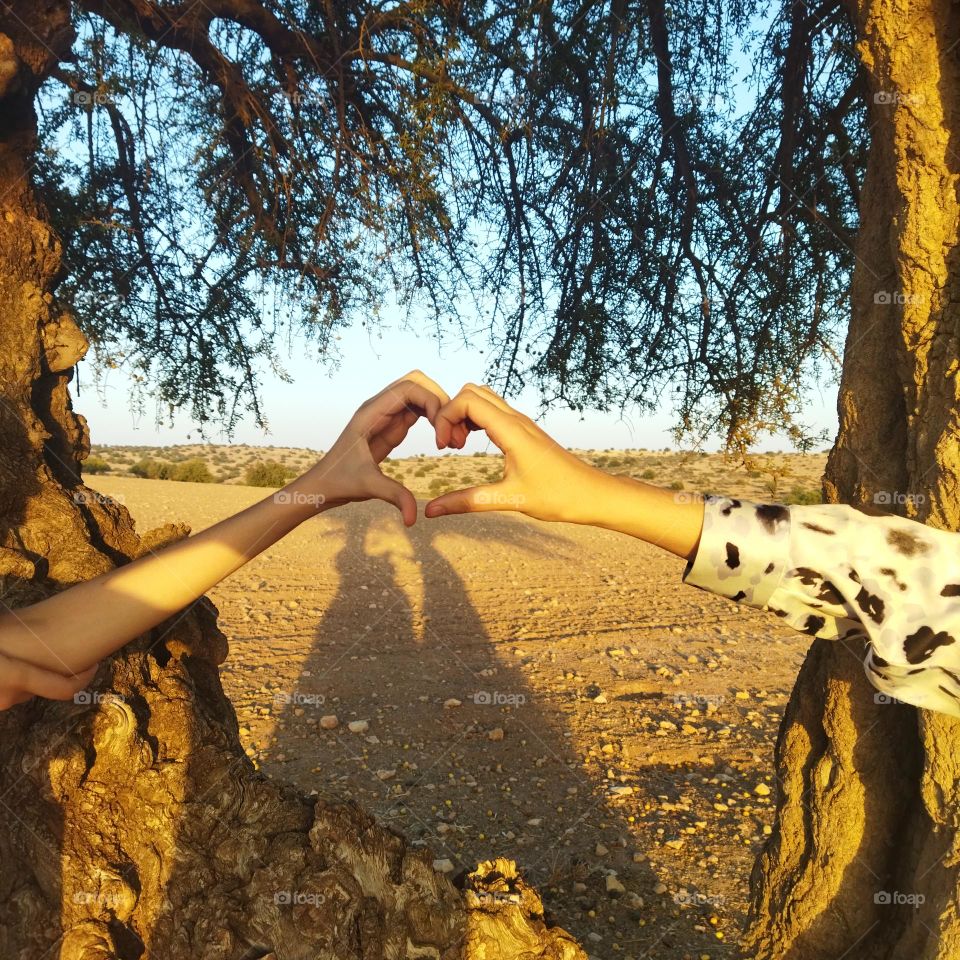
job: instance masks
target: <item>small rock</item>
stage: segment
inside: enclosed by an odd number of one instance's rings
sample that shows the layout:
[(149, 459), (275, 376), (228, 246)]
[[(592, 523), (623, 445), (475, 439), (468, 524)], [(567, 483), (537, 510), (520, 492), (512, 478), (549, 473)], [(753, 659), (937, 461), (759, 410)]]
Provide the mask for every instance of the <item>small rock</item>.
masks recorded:
[(339, 722), (337, 715), (325, 715), (320, 718), (319, 724), (322, 729), (328, 730), (337, 729)]
[(450, 698), (445, 701), (443, 705), (444, 709), (454, 709), (462, 706), (462, 702), (458, 699), (454, 698)]
[(760, 782), (755, 787), (753, 792), (758, 796), (765, 797), (771, 795), (771, 789), (766, 783)]
[(454, 866), (451, 860), (447, 858), (433, 860), (433, 867), (435, 871), (446, 874), (453, 872)]
[(348, 728), (351, 733), (361, 734), (367, 732), (369, 728), (369, 720), (356, 720), (348, 723)]
[(503, 729), (498, 727), (493, 729), (488, 732), (488, 739), (492, 741), (502, 741), (505, 735)]
[(614, 897), (618, 897), (626, 893), (626, 889), (616, 876), (615, 874), (607, 874), (605, 882), (605, 886), (607, 894)]

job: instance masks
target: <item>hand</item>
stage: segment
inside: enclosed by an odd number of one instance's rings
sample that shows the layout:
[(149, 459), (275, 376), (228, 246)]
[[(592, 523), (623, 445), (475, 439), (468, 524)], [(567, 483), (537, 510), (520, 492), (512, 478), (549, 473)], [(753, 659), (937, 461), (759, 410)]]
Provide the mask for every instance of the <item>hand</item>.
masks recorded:
[(592, 488), (606, 476), (579, 459), (557, 443), (529, 418), (510, 407), (503, 399), (487, 387), (467, 383), (457, 396), (440, 408), (435, 424), (438, 448), (451, 447), (462, 448), (469, 430), (483, 430), (505, 455), (504, 478), (499, 482), (449, 493), (432, 500), (426, 506), (425, 515), (431, 518), (449, 514), (497, 510), (518, 511), (537, 519), (553, 521), (588, 522), (583, 506), (592, 495)]
[(57, 700), (69, 700), (92, 680), (97, 670), (96, 665), (76, 675), (67, 676), (0, 653), (0, 710), (4, 710), (37, 696)]
[(516, 411), (490, 389), (469, 384), (439, 410), (435, 423), (438, 447), (464, 447), (465, 431), (482, 429), (505, 454), (504, 476), (500, 482), (453, 492), (434, 499), (426, 505), (425, 514), (429, 518), (450, 514), (495, 510), (513, 510), (541, 520), (588, 524), (634, 536), (689, 560), (695, 555), (703, 521), (703, 504), (699, 496), (686, 494), (681, 498), (674, 492), (622, 476), (610, 476), (578, 459), (554, 441), (530, 419)]
[[(419, 371), (414, 371), (390, 385), (360, 407), (330, 450), (317, 465), (285, 489), (293, 503), (311, 503), (319, 509), (375, 498), (391, 503), (399, 509), (407, 527), (416, 521), (417, 507), (413, 494), (401, 484), (383, 474), (378, 465), (406, 436), (411, 426), (423, 415), (434, 425), (440, 406), (449, 401), (448, 396), (435, 382)], [(466, 429), (461, 426), (455, 435), (466, 438)]]

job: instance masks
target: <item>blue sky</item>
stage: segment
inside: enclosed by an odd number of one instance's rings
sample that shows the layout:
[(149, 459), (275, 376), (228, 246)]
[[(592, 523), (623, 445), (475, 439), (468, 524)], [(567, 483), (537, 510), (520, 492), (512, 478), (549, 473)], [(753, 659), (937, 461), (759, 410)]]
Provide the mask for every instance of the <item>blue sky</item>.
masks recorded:
[[(357, 325), (344, 331), (340, 345), (343, 356), (339, 367), (329, 368), (316, 358), (315, 349), (298, 340), (281, 350), (282, 364), (293, 380), (289, 384), (265, 372), (262, 395), (263, 408), (270, 425), (266, 434), (247, 419), (236, 430), (232, 442), (327, 449), (359, 403), (414, 367), (419, 367), (453, 394), (465, 381), (483, 381), (487, 358), (475, 346), (458, 343), (451, 337), (441, 345), (431, 336), (418, 336), (409, 328), (387, 318), (379, 335)], [(93, 444), (165, 445), (200, 441), (199, 433), (186, 414), (176, 416), (173, 426), (158, 424), (149, 403), (146, 415), (138, 418), (129, 410), (129, 381), (122, 370), (109, 371), (98, 389), (90, 369), (82, 364), (79, 389), (75, 388), (75, 407), (88, 418)], [(587, 412), (583, 415), (559, 409), (538, 420), (564, 446), (583, 448), (660, 448), (673, 445), (669, 432), (674, 421), (669, 409), (651, 415)], [(826, 429), (831, 440), (836, 433), (836, 386), (812, 384), (807, 393), (808, 422), (817, 429)], [(428, 426), (418, 424), (396, 455), (436, 452)], [(531, 389), (511, 402), (532, 415), (539, 411), (538, 395)], [(790, 449), (785, 439), (774, 437), (761, 444), (759, 449)], [(487, 447), (480, 437), (472, 439), (468, 451)], [(212, 442), (228, 442), (227, 438), (215, 432), (207, 437)]]

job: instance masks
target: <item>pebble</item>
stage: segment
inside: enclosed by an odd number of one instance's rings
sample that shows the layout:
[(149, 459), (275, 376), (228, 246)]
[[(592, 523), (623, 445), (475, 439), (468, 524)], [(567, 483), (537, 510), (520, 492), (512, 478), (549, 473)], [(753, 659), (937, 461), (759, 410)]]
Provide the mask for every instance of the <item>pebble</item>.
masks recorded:
[(503, 729), (498, 727), (493, 729), (488, 732), (488, 739), (491, 741), (503, 741), (505, 734)]
[(320, 718), (319, 724), (322, 729), (328, 730), (337, 729), (339, 722), (337, 715), (325, 715)]
[(462, 706), (462, 702), (458, 699), (454, 698), (450, 698), (445, 701), (443, 705), (444, 709), (454, 709)]
[(766, 783), (760, 782), (754, 788), (754, 793), (758, 796), (765, 797), (771, 795), (771, 789)]
[(626, 893), (626, 889), (614, 873), (606, 875), (605, 884), (605, 888), (608, 895), (615, 897), (620, 896)]
[(348, 728), (350, 732), (359, 734), (367, 732), (369, 728), (369, 721), (365, 720), (356, 720), (348, 723)]
[(433, 860), (433, 867), (435, 871), (446, 874), (453, 872), (454, 866), (451, 860), (447, 858)]

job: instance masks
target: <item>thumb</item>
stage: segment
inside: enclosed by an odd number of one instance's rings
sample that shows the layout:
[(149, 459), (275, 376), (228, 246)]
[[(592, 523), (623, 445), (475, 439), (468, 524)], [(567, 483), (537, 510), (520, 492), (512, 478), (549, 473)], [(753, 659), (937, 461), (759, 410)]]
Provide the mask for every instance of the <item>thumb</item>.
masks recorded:
[(478, 512), (520, 510), (524, 498), (519, 494), (510, 491), (509, 487), (503, 482), (467, 488), (445, 494), (430, 501), (425, 508), (425, 517), (433, 518), (445, 515)]
[(397, 481), (385, 476), (381, 471), (377, 470), (371, 480), (368, 488), (371, 496), (392, 504), (399, 510), (402, 516), (405, 526), (410, 527), (416, 522), (417, 514), (417, 503), (412, 493), (407, 488)]

